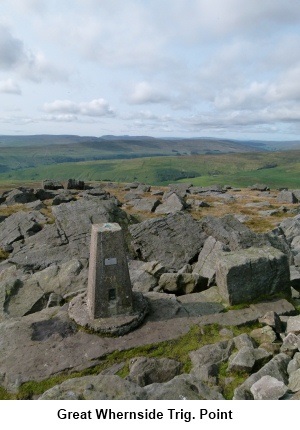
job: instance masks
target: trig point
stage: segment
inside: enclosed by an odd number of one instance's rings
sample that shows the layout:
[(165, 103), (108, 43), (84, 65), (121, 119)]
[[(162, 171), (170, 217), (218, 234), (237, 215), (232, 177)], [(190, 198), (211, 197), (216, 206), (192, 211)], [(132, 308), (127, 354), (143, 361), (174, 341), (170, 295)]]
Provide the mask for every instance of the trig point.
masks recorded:
[(92, 224), (90, 252), (88, 282), (88, 288), (86, 293), (78, 295), (70, 302), (69, 309), (69, 315), (78, 324), (93, 331), (106, 334), (122, 335), (134, 329), (142, 322), (148, 311), (148, 302), (141, 293), (136, 292), (132, 292), (131, 284), (126, 255), (126, 252), (122, 229), (119, 224), (115, 223)]
[(116, 223), (105, 223), (92, 225), (89, 267), (87, 302), (89, 314), (93, 318), (101, 318), (130, 314), (133, 310), (133, 302), (131, 284), (125, 250), (123, 235), (120, 225)]

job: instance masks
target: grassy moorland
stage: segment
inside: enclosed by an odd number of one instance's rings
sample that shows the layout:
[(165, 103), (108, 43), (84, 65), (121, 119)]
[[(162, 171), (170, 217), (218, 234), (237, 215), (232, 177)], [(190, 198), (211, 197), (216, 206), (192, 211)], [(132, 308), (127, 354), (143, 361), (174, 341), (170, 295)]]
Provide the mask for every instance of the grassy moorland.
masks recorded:
[(100, 181), (129, 182), (134, 180), (155, 185), (165, 185), (177, 181), (183, 182), (187, 181), (199, 186), (205, 186), (213, 184), (227, 184), (238, 187), (243, 187), (257, 183), (266, 183), (271, 187), (275, 188), (279, 187), (300, 188), (300, 150), (289, 150), (291, 151), (269, 152), (235, 153), (212, 155), (172, 156), (138, 158), (73, 162), (34, 166), (29, 168), (21, 168), (0, 173), (0, 185), (17, 185), (32, 181), (37, 182), (47, 178), (51, 178), (63, 181), (72, 178), (88, 181)]

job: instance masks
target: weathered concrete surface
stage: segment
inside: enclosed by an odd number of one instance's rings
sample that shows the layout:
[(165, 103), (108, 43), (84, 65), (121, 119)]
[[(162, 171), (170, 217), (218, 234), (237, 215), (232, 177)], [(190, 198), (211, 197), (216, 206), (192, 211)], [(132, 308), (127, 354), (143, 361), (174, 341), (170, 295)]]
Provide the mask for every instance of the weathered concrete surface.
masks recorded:
[(121, 227), (118, 223), (103, 223), (92, 225), (89, 267), (88, 287), (87, 296), (87, 305), (90, 318), (99, 318), (130, 314), (133, 308), (132, 290), (129, 273), (124, 239)]

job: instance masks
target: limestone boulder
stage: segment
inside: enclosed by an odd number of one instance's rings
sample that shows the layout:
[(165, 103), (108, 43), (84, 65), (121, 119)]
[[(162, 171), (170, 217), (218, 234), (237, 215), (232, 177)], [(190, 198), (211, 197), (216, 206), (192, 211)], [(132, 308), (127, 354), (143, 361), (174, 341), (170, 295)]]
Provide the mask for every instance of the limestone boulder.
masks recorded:
[(207, 288), (207, 280), (198, 274), (192, 273), (165, 273), (160, 276), (159, 282), (159, 288), (163, 291), (168, 293), (172, 293), (177, 295), (188, 294), (202, 291)]
[(214, 237), (210, 236), (206, 239), (203, 248), (199, 254), (198, 260), (194, 267), (193, 272), (202, 276), (202, 277), (207, 279), (207, 286), (214, 285), (215, 281), (216, 268), (216, 264), (219, 258), (222, 258), (223, 251), (229, 251), (229, 248), (221, 242), (216, 240)]
[(277, 201), (280, 203), (285, 203), (290, 204), (297, 203), (298, 201), (297, 197), (295, 195), (292, 191), (286, 190), (284, 190), (280, 192), (277, 197)]
[(66, 190), (66, 191), (60, 193), (55, 196), (52, 201), (52, 205), (54, 206), (59, 205), (63, 203), (67, 203), (71, 201), (75, 201), (76, 199), (76, 197), (71, 193)]
[(167, 382), (162, 384), (156, 383), (143, 387), (146, 394), (145, 399), (148, 400), (224, 400), (223, 396), (219, 392), (205, 384), (198, 378), (189, 374), (182, 374), (184, 375), (179, 375)]
[(179, 212), (162, 218), (152, 219), (147, 220), (129, 227), (132, 239), (132, 245), (137, 256), (144, 261), (158, 261), (170, 271), (174, 270), (176, 271), (180, 269), (186, 264), (194, 260), (198, 255), (204, 243), (206, 236), (202, 229), (201, 224), (196, 221), (188, 214)]
[(297, 392), (300, 391), (300, 369), (298, 369), (295, 371), (290, 373), (289, 378), (289, 382), (288, 386), (289, 390), (293, 392)]
[(256, 343), (253, 338), (246, 333), (243, 333), (233, 338), (233, 341), (236, 349), (239, 350), (244, 347), (247, 347), (253, 349), (256, 345)]
[(265, 375), (251, 386), (250, 390), (253, 396), (254, 400), (277, 400), (281, 398), (287, 393), (288, 387), (281, 381), (269, 375)]
[(202, 221), (202, 227), (205, 232), (208, 236), (212, 236), (215, 240), (222, 243), (228, 247), (232, 251), (239, 249), (247, 248), (254, 245), (258, 240), (258, 236), (253, 232), (246, 226), (237, 220), (234, 216), (230, 215), (225, 216), (220, 218), (209, 216), (205, 217)]
[(269, 326), (266, 326), (261, 328), (255, 329), (251, 331), (250, 335), (258, 344), (267, 343), (271, 343), (276, 341), (276, 334), (273, 329)]
[(209, 364), (219, 364), (228, 360), (234, 348), (234, 344), (232, 340), (225, 340), (213, 344), (209, 344), (202, 347), (197, 350), (190, 352), (189, 356), (190, 356), (192, 363), (192, 369), (191, 374), (197, 375), (198, 370), (204, 365)]
[(291, 218), (287, 218), (280, 223), (279, 228), (281, 230), (289, 244), (291, 244), (291, 243), (296, 236), (300, 236), (300, 215), (296, 215), (295, 217)]
[(42, 183), (42, 188), (45, 190), (56, 190), (63, 189), (64, 187), (62, 183), (56, 180), (49, 179), (45, 179)]
[(296, 352), (293, 358), (290, 362), (287, 369), (289, 375), (290, 374), (295, 371), (299, 369), (300, 369), (300, 352)]
[(129, 367), (131, 371), (126, 379), (127, 379), (137, 384), (142, 387), (154, 383), (163, 383), (168, 381), (172, 379), (179, 374), (181, 369), (182, 365), (181, 363), (175, 360), (164, 358), (158, 359), (154, 358), (142, 357), (138, 357), (131, 360)]
[(297, 316), (290, 316), (287, 321), (287, 325), (286, 332), (289, 333), (300, 334), (300, 315), (295, 315)]
[(55, 223), (50, 225), (45, 225), (44, 228), (34, 235), (27, 238), (23, 241), (14, 243), (14, 249), (10, 257), (10, 261), (16, 264), (26, 270), (34, 271), (41, 270), (55, 263), (65, 262), (71, 259), (67, 237), (60, 233)]
[(5, 204), (7, 205), (24, 204), (35, 201), (37, 198), (35, 195), (34, 190), (29, 188), (19, 187), (5, 194)]
[(278, 334), (283, 332), (283, 327), (279, 316), (276, 312), (272, 311), (269, 311), (261, 318), (259, 320), (260, 323), (270, 326)]
[(225, 253), (218, 261), (216, 267), (216, 280), (220, 293), (226, 302), (231, 305), (250, 302), (265, 297), (284, 294), (289, 298), (291, 294), (289, 272), (289, 266), (287, 256), (276, 249), (272, 247), (266, 247), (256, 248), (253, 247), (240, 251)]
[(39, 398), (39, 400), (139, 400), (144, 399), (145, 396), (142, 388), (135, 384), (116, 375), (92, 375), (79, 378), (73, 378), (53, 387), (42, 394)]
[(60, 263), (69, 261), (73, 258), (82, 259), (88, 259), (92, 224), (107, 222), (118, 222), (124, 229), (125, 237), (130, 220), (126, 213), (120, 209), (112, 199), (106, 200), (99, 200), (96, 198), (91, 200), (83, 199), (68, 203), (64, 203), (57, 206), (52, 206), (52, 212), (55, 218), (55, 224), (45, 226), (35, 237), (27, 239), (19, 247), (14, 249), (11, 257), (11, 261), (31, 270), (40, 270), (54, 263)]
[(15, 242), (23, 240), (26, 238), (34, 235), (42, 229), (42, 225), (46, 222), (46, 217), (38, 211), (32, 211), (28, 212), (20, 211), (13, 214), (8, 217), (1, 223), (0, 238), (0, 246), (5, 249), (12, 250)]
[(144, 267), (146, 263), (136, 260), (130, 260), (128, 265), (129, 269), (130, 277), (131, 282), (133, 291), (136, 291), (144, 293), (151, 291), (157, 286), (158, 282), (157, 278), (148, 272)]
[(255, 364), (254, 349), (255, 348), (251, 347), (243, 346), (238, 352), (233, 355), (229, 357), (228, 371), (241, 372), (243, 372), (250, 373)]
[(300, 336), (298, 336), (292, 332), (290, 332), (284, 337), (280, 350), (290, 356), (293, 357), (293, 356), (298, 350), (298, 344), (300, 340)]
[(185, 209), (186, 205), (185, 201), (177, 194), (173, 191), (163, 202), (163, 203), (156, 207), (155, 212), (155, 213), (160, 214), (170, 214), (175, 213), (181, 211)]
[(73, 179), (69, 179), (67, 183), (67, 189), (83, 190), (85, 189), (85, 185), (84, 181)]
[(86, 288), (88, 275), (86, 265), (78, 260), (72, 260), (61, 265), (55, 264), (33, 274), (23, 273), (14, 266), (12, 266), (0, 274), (0, 320), (28, 315), (32, 313), (38, 312), (47, 307), (60, 305), (71, 296), (83, 291)]
[(136, 211), (141, 212), (155, 212), (156, 208), (161, 204), (160, 200), (151, 198), (137, 198), (128, 202), (127, 203), (127, 204), (132, 206)]
[(282, 382), (286, 385), (288, 384), (288, 378), (287, 367), (290, 360), (290, 357), (283, 353), (280, 353), (274, 357), (258, 371), (247, 378), (240, 386), (235, 389), (234, 394), (233, 400), (253, 400), (253, 395), (251, 392), (251, 387), (264, 376), (269, 376), (273, 377)]

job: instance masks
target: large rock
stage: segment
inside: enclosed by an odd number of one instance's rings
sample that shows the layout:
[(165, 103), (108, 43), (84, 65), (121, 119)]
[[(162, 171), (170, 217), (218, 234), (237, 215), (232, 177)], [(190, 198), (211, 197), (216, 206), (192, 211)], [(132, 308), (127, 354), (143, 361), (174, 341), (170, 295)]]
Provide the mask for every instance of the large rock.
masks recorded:
[(67, 183), (67, 189), (85, 190), (85, 185), (84, 181), (73, 179), (69, 179)]
[(65, 262), (72, 258), (69, 253), (68, 240), (58, 229), (54, 223), (50, 225), (47, 225), (35, 235), (25, 239), (24, 243), (19, 242), (14, 245), (14, 250), (10, 258), (11, 262), (23, 267), (26, 270), (35, 271), (44, 269), (54, 263)]
[(162, 214), (169, 214), (184, 210), (186, 206), (186, 205), (183, 199), (174, 192), (164, 200), (162, 204), (161, 204), (155, 209), (155, 213)]
[(20, 187), (11, 191), (6, 194), (5, 203), (7, 205), (23, 204), (35, 201), (37, 198), (35, 195), (34, 190), (21, 187)]
[(45, 392), (38, 400), (137, 400), (144, 399), (145, 395), (142, 388), (136, 384), (123, 379), (116, 375), (103, 375), (94, 375), (77, 378), (73, 378), (53, 387)]
[(293, 392), (298, 392), (300, 389), (300, 369), (295, 370), (297, 371), (291, 372), (289, 379), (289, 383), (288, 388)]
[(157, 260), (169, 270), (179, 270), (186, 264), (194, 260), (198, 255), (204, 243), (206, 236), (203, 232), (200, 224), (192, 218), (189, 214), (181, 213), (177, 213), (161, 218), (153, 219), (144, 221), (129, 228), (132, 238), (132, 245), (138, 257), (145, 261)]
[(46, 190), (54, 190), (63, 189), (64, 187), (62, 183), (56, 180), (49, 179), (45, 179), (42, 184), (42, 188)]
[(98, 375), (94, 376), (86, 376), (79, 378), (70, 379), (52, 388), (39, 397), (39, 400), (202, 400), (223, 400), (222, 395), (216, 391), (210, 388), (195, 378), (188, 375), (180, 375), (165, 383), (155, 383), (142, 388), (134, 383), (115, 375)]
[(54, 206), (59, 205), (63, 203), (67, 203), (71, 201), (75, 201), (76, 199), (76, 197), (72, 194), (66, 190), (63, 190), (63, 191), (55, 196), (52, 201), (52, 205)]
[(208, 236), (212, 236), (215, 240), (221, 242), (229, 247), (233, 251), (239, 249), (247, 248), (252, 246), (259, 241), (259, 237), (246, 226), (237, 220), (233, 215), (227, 215), (221, 218), (210, 216), (205, 217), (202, 221), (202, 225), (203, 229)]
[(159, 383), (151, 384), (143, 388), (146, 394), (145, 399), (150, 400), (224, 400), (223, 396), (218, 392), (204, 383), (198, 378), (189, 374), (184, 374), (177, 376), (168, 382), (159, 384)]
[(161, 275), (159, 282), (159, 288), (164, 291), (168, 293), (173, 293), (178, 295), (187, 294), (203, 291), (207, 288), (207, 279), (202, 277), (198, 274), (192, 273), (165, 273)]
[(130, 365), (130, 371), (129, 376), (126, 378), (142, 387), (154, 383), (161, 383), (166, 382), (172, 379), (179, 374), (182, 366), (182, 364), (178, 361), (166, 358), (157, 359), (155, 358), (142, 357), (138, 357), (131, 360)]
[(117, 222), (124, 228), (126, 237), (127, 226), (130, 221), (125, 212), (121, 210), (113, 200), (100, 200), (94, 198), (90, 200), (83, 199), (73, 202), (61, 204), (58, 206), (53, 206), (52, 211), (55, 218), (55, 224), (46, 227), (33, 238), (29, 238), (12, 254), (11, 261), (34, 270), (38, 270), (46, 267), (54, 263), (59, 263), (68, 261), (73, 258), (84, 259), (89, 259), (89, 252), (91, 229), (92, 224), (107, 222)]
[(136, 211), (145, 212), (154, 212), (160, 203), (160, 200), (151, 198), (138, 198), (140, 199), (135, 199), (128, 202), (127, 204), (132, 205), (133, 207)]
[(233, 400), (250, 400), (254, 398), (251, 392), (251, 388), (255, 382), (259, 381), (262, 377), (267, 375), (273, 377), (282, 382), (286, 385), (288, 384), (288, 378), (287, 367), (290, 360), (290, 357), (283, 353), (280, 353), (273, 358), (266, 364), (257, 372), (253, 374), (248, 378), (235, 390)]
[(87, 270), (79, 260), (72, 260), (60, 265), (54, 264), (41, 271), (36, 272), (32, 275), (23, 273), (14, 266), (12, 266), (0, 273), (0, 321), (8, 318), (19, 317), (39, 311), (49, 306), (49, 301), (51, 294), (50, 306), (55, 296), (59, 304), (71, 295), (81, 292), (86, 288), (88, 275)]
[(277, 197), (277, 201), (280, 203), (284, 203), (291, 204), (299, 202), (295, 195), (292, 191), (284, 190), (280, 192)]
[(296, 315), (298, 316), (293, 316), (289, 317), (287, 323), (287, 327), (286, 331), (287, 333), (291, 333), (300, 334), (300, 315)]
[(220, 293), (226, 302), (232, 305), (243, 303), (251, 302), (260, 298), (283, 294), (290, 296), (290, 289), (289, 266), (287, 256), (276, 249), (271, 247), (266, 247), (256, 248), (252, 247), (241, 251), (224, 253), (223, 258), (218, 260), (216, 268), (216, 280)]
[(0, 237), (0, 246), (5, 249), (11, 250), (14, 243), (18, 241), (22, 240), (35, 234), (42, 229), (42, 225), (47, 221), (44, 215), (37, 211), (33, 211), (29, 212), (19, 211), (6, 218), (1, 224)]
[(255, 364), (254, 349), (253, 347), (243, 346), (238, 352), (233, 355), (229, 357), (228, 371), (235, 371), (240, 372), (238, 371), (250, 373)]
[(206, 240), (202, 249), (199, 255), (198, 260), (194, 267), (193, 272), (194, 273), (198, 274), (207, 279), (207, 285), (210, 286), (215, 283), (216, 263), (218, 259), (222, 256), (223, 251), (229, 251), (229, 248), (221, 242), (216, 240), (213, 236), (209, 236)]
[(234, 348), (234, 344), (232, 340), (226, 340), (213, 344), (209, 344), (202, 347), (197, 350), (190, 352), (190, 356), (192, 363), (192, 374), (197, 375), (198, 370), (204, 365), (219, 364), (228, 360)]
[(146, 270), (145, 265), (146, 263), (136, 260), (130, 260), (129, 263), (129, 268), (130, 278), (132, 286), (132, 290), (144, 293), (151, 291), (157, 286), (158, 281), (155, 276), (151, 274)]
[(300, 215), (296, 215), (295, 217), (291, 218), (287, 218), (280, 223), (279, 228), (283, 233), (289, 244), (290, 243), (291, 243), (293, 239), (297, 236), (300, 236)]
[(250, 390), (253, 396), (254, 400), (277, 400), (284, 396), (288, 389), (288, 387), (281, 381), (269, 375), (266, 375), (253, 384)]

